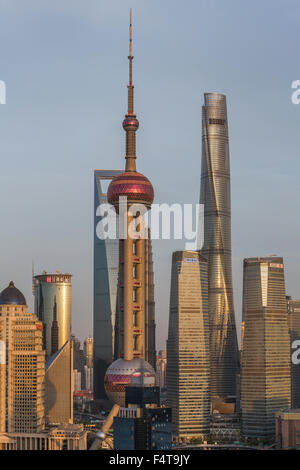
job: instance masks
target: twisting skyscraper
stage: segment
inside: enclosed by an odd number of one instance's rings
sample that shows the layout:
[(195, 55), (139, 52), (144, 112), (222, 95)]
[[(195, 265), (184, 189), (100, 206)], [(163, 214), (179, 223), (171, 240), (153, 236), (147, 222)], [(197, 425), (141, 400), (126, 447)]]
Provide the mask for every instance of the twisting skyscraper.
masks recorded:
[(204, 245), (201, 253), (208, 259), (208, 284), (210, 327), (211, 366), (211, 395), (213, 399), (218, 397), (223, 398), (227, 396), (236, 394), (237, 348), (237, 341), (234, 312), (232, 282), (231, 247), (231, 214), (229, 144), (226, 99), (224, 95), (216, 93), (205, 93), (204, 98), (204, 105), (202, 111), (202, 128), (203, 134), (202, 153), (201, 188), (200, 203), (204, 204)]

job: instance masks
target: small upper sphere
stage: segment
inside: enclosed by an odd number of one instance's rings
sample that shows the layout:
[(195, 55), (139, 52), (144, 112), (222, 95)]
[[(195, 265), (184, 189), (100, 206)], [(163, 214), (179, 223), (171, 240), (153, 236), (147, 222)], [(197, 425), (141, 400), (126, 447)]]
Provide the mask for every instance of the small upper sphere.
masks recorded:
[(136, 131), (139, 127), (139, 121), (134, 117), (128, 116), (127, 115), (123, 121), (123, 127), (125, 131), (129, 131), (131, 130)]
[(13, 281), (11, 281), (8, 287), (3, 290), (0, 294), (0, 305), (25, 305), (26, 307), (26, 300), (24, 296), (21, 291), (16, 288)]
[(108, 190), (107, 194), (108, 202), (114, 206), (118, 207), (120, 196), (127, 197), (127, 201), (131, 204), (144, 204), (148, 208), (150, 208), (154, 198), (154, 193), (152, 185), (150, 181), (143, 174), (133, 171), (129, 171), (120, 174), (113, 179), (110, 184)]

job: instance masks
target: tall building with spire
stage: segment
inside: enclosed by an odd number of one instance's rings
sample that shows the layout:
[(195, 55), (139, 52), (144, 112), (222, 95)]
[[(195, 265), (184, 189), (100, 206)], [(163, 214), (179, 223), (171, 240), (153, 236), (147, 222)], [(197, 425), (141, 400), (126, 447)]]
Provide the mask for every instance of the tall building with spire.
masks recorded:
[(236, 394), (236, 379), (238, 359), (238, 351), (233, 299), (231, 249), (231, 214), (229, 145), (226, 100), (224, 95), (216, 93), (205, 93), (204, 98), (204, 105), (202, 109), (202, 158), (200, 203), (204, 204), (204, 245), (201, 253), (208, 259), (208, 287), (210, 330), (211, 360), (211, 395), (213, 404), (219, 398), (224, 398)]
[[(150, 210), (154, 197), (154, 192), (151, 182), (142, 174), (136, 171), (136, 135), (139, 125), (134, 109), (132, 70), (133, 57), (132, 52), (132, 34), (131, 11), (130, 14), (129, 69), (128, 100), (128, 110), (123, 121), (123, 127), (126, 133), (126, 162), (125, 171), (113, 179), (109, 186), (107, 194), (108, 202), (114, 206), (122, 222), (122, 227), (126, 226), (123, 234), (119, 233), (119, 268), (118, 291), (118, 330), (119, 358), (108, 367), (105, 377), (105, 387), (107, 395), (114, 405), (102, 429), (100, 438), (104, 439), (113, 422), (114, 417), (118, 414), (120, 407), (125, 407), (125, 389), (132, 384), (143, 386), (155, 385), (156, 378), (154, 369), (146, 360), (146, 334), (145, 330), (146, 282), (145, 278), (146, 268), (146, 230), (144, 222), (144, 211)], [(134, 227), (134, 234), (130, 231)]]

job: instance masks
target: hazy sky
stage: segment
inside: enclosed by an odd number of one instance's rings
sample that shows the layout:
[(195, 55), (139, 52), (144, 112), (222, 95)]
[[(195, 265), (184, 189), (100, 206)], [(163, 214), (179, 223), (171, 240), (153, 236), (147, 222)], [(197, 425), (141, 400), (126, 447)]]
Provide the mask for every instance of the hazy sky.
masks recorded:
[[(141, 125), (137, 135), (138, 169), (152, 180), (157, 202), (197, 203), (199, 199), (201, 151), (201, 108), (204, 92), (220, 92), (227, 94), (231, 159), (233, 269), (237, 325), (240, 330), (242, 278), (242, 261), (244, 257), (273, 254), (283, 255), (285, 262), (287, 293), (300, 299), (299, 211), (300, 107), (291, 103), (291, 82), (300, 78), (299, 59), (300, 3), (296, 0), (253, 0), (247, 3), (236, 0), (163, 0), (110, 0), (0, 0), (0, 77), (7, 85), (7, 105), (0, 105), (0, 138), (1, 146), (0, 201), (1, 237), (0, 250), (0, 289), (5, 288), (12, 279), (22, 291), (32, 309), (31, 266), (33, 258), (36, 272), (59, 270), (73, 273), (73, 332), (82, 339), (92, 332), (93, 170), (124, 168), (125, 134), (121, 125), (126, 110), (129, 7), (134, 9), (134, 77), (136, 110)], [(172, 250), (184, 248), (182, 242), (153, 242), (155, 268), (157, 336), (158, 348), (164, 347), (167, 331), (171, 260)]]

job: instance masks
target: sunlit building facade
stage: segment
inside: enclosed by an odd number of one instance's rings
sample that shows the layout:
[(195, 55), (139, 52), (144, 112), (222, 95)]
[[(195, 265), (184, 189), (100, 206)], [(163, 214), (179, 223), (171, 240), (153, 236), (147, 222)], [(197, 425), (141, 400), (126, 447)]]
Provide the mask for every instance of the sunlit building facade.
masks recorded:
[(27, 312), (27, 307), (24, 295), (10, 282), (9, 286), (0, 293), (0, 347), (1, 351), (0, 370), (0, 433), (33, 433), (42, 431), (45, 424), (45, 410), (44, 406), (45, 394), (44, 380), (45, 376), (45, 353), (42, 347), (42, 334), (43, 326), (35, 314)]
[(69, 340), (46, 362), (46, 374), (45, 378), (46, 392), (46, 399), (45, 403), (46, 415), (46, 420), (48, 424), (73, 424), (73, 418), (73, 353), (72, 342)]
[(42, 273), (44, 274), (34, 276), (34, 297), (35, 313), (43, 324), (44, 338), (44, 342), (43, 346), (46, 351), (46, 356), (47, 360), (71, 338), (71, 305), (72, 283), (72, 274), (63, 274), (58, 272), (54, 274)]
[(209, 336), (208, 286), (207, 261), (198, 251), (179, 251), (173, 253), (172, 264), (169, 327), (167, 345), (167, 403), (172, 409), (173, 436), (178, 440), (203, 437), (209, 434), (210, 426), (210, 359)]
[(231, 249), (231, 208), (230, 185), (230, 165), (228, 125), (226, 99), (224, 95), (216, 93), (205, 93), (204, 98), (204, 105), (202, 109), (202, 158), (200, 203), (204, 205), (204, 245), (202, 251), (203, 256), (208, 259), (208, 287), (210, 330), (211, 364), (211, 392), (212, 400), (229, 396), (236, 395), (236, 378), (238, 362), (238, 352), (233, 297)]
[(244, 436), (265, 439), (273, 439), (275, 435), (275, 413), (283, 409), (290, 408), (291, 403), (290, 376), (290, 341), (288, 327), (283, 260), (282, 257), (270, 256), (271, 257), (248, 258), (244, 260), (242, 339), (241, 364), (241, 395), (242, 417), (242, 432)]

